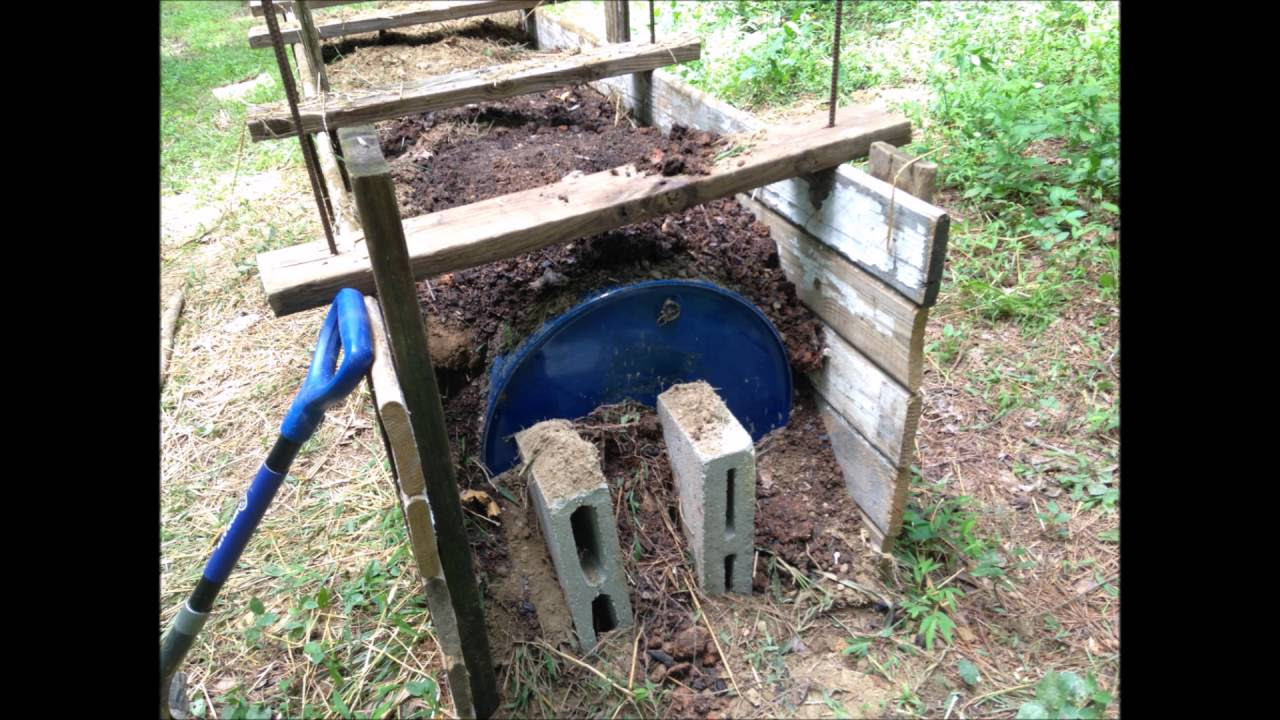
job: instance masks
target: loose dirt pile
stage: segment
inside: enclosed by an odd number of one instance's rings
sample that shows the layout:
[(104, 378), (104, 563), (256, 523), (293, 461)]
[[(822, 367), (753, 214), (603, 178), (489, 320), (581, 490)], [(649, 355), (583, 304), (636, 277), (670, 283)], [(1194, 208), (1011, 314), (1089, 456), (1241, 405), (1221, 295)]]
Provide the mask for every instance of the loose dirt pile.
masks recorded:
[[(474, 487), (485, 482), (477, 462), (468, 459), (478, 447), (487, 383), (478, 370), (590, 293), (614, 285), (660, 278), (702, 278), (739, 292), (757, 305), (783, 336), (794, 371), (803, 372), (821, 367), (823, 347), (816, 318), (800, 303), (782, 271), (769, 230), (735, 200), (725, 199), (567, 244), (558, 245), (421, 283), (418, 294), (432, 325), (469, 335), (474, 351), (441, 368), (446, 417), (454, 437), (464, 483)], [(390, 161), (403, 217), (437, 211), (555, 182), (572, 172), (595, 173), (630, 163), (643, 172), (704, 173), (717, 151), (718, 136), (676, 128), (667, 137), (651, 128), (636, 128), (605, 99), (589, 87), (582, 86), (389, 121), (378, 126), (383, 149)]]
[[(689, 588), (697, 585), (689, 571), (687, 546), (679, 524), (678, 494), (674, 487), (660, 424), (654, 409), (629, 403), (602, 407), (573, 424), (578, 434), (596, 444), (613, 498), (624, 571), (629, 579), (636, 624), (631, 630), (612, 634), (599, 651), (599, 660), (624, 677), (631, 673), (632, 638), (640, 632), (633, 676), (677, 690), (677, 704), (663, 711), (673, 717), (702, 716), (727, 706), (726, 672), (718, 650), (698, 616)], [(875, 569), (857, 534), (861, 521), (834, 462), (829, 440), (812, 404), (804, 398), (793, 410), (790, 424), (771, 433), (759, 444), (755, 544), (759, 550), (752, 579), (757, 596), (778, 598), (793, 587), (790, 571), (825, 572), (875, 588)], [(522, 644), (542, 642), (573, 651), (572, 624), (528, 499), (524, 474), (518, 468), (492, 480), (499, 493), (501, 528), (486, 527), (473, 534), (495, 658), (504, 659)], [(875, 598), (851, 592), (831, 600), (839, 607), (871, 607)]]
[[(703, 278), (738, 292), (758, 306), (781, 333), (796, 375), (821, 367), (823, 347), (816, 318), (800, 302), (783, 274), (769, 230), (735, 200), (728, 199), (420, 283), (419, 294), (431, 331), (465, 339), (469, 351), (435, 351), (460, 484), (492, 494), (501, 508), (497, 522), (469, 522), (495, 655), (508, 678), (521, 676), (537, 647), (575, 651), (572, 627), (519, 470), (489, 479), (477, 454), (491, 361), (590, 293), (615, 285), (660, 278)], [(583, 86), (385, 122), (378, 129), (405, 218), (556, 182), (571, 173), (595, 173), (631, 163), (645, 173), (703, 173), (725, 143), (714, 134), (676, 128), (667, 136), (649, 128), (637, 128), (594, 90)], [(615, 504), (615, 516), (636, 617), (634, 630), (609, 634), (592, 662), (615, 663), (616, 674), (674, 689), (664, 715), (701, 716), (728, 707), (725, 663), (698, 618), (677, 502), (659, 422), (653, 408), (627, 404), (603, 407), (574, 423), (578, 431), (597, 445)], [(858, 532), (862, 521), (846, 490), (821, 420), (802, 390), (788, 426), (777, 430), (759, 444), (753, 599), (772, 603), (799, 591), (795, 576), (820, 571), (873, 587), (875, 572)], [(875, 599), (851, 592), (840, 604), (871, 609)]]

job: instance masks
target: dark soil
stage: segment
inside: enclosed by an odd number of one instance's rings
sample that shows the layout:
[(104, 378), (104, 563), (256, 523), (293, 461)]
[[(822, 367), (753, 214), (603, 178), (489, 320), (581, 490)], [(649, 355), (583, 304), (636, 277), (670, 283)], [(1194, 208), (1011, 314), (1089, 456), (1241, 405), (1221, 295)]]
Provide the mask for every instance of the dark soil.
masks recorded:
[[(419, 296), (433, 323), (468, 332), (476, 343), (466, 365), (440, 368), (448, 392), (444, 404), (463, 484), (480, 488), (485, 476), (468, 457), (479, 445), (486, 388), (483, 369), (548, 320), (577, 304), (583, 296), (612, 285), (661, 278), (702, 278), (738, 292), (757, 304), (782, 335), (795, 373), (818, 369), (823, 359), (819, 321), (797, 300), (793, 285), (784, 277), (769, 230), (735, 200), (725, 199), (563, 245), (556, 245), (419, 284)], [(585, 86), (391, 121), (378, 128), (384, 151), (390, 157), (403, 217), (411, 217), (551, 183), (572, 172), (594, 173), (630, 163), (647, 172), (704, 172), (720, 141), (714, 134), (674, 128), (669, 138), (650, 128), (633, 128), (624, 116), (614, 125), (614, 108), (596, 92)]]
[[(634, 581), (630, 589), (636, 626), (645, 629), (635, 673), (659, 684), (677, 679), (693, 692), (682, 691), (686, 707), (671, 717), (701, 716), (725, 706), (723, 665), (714, 644), (697, 618), (687, 583), (694, 582), (687, 563), (686, 543), (680, 527), (678, 503), (660, 424), (654, 409), (631, 403), (602, 407), (575, 423), (579, 434), (596, 444), (613, 498), (624, 571)], [(788, 426), (775, 431), (759, 443), (756, 490), (755, 544), (760, 550), (753, 581), (758, 594), (793, 588), (788, 573), (776, 564), (775, 557), (806, 573), (822, 570), (859, 583), (873, 584), (871, 563), (855, 534), (862, 523), (852, 499), (848, 496), (821, 421), (806, 392), (801, 394)], [(577, 653), (571, 623), (526, 495), (523, 474), (513, 470), (495, 478), (502, 528), (476, 527), (475, 537), (491, 635), (497, 661), (503, 663), (514, 643), (543, 641)], [(840, 604), (869, 604), (866, 598), (842, 598)], [(623, 633), (622, 644), (630, 643), (631, 633)]]
[[(737, 291), (757, 305), (781, 332), (796, 376), (821, 366), (823, 345), (817, 319), (800, 302), (783, 274), (769, 230), (735, 200), (725, 199), (567, 244), (559, 245), (420, 283), (418, 292), (434, 334), (451, 329), (470, 339), (472, 351), (436, 352), (446, 415), (461, 485), (486, 490), (500, 506), (499, 526), (468, 516), (496, 662), (506, 664), (516, 643), (539, 640), (576, 651), (571, 625), (518, 471), (489, 481), (477, 458), (489, 366), (494, 358), (590, 293), (612, 285), (656, 278), (702, 278)], [(403, 216), (411, 217), (555, 182), (572, 172), (592, 173), (631, 163), (643, 172), (701, 173), (720, 146), (718, 136), (675, 129), (668, 137), (616, 117), (612, 106), (588, 87), (575, 88), (387, 122), (378, 130), (391, 164)], [(655, 682), (679, 681), (679, 715), (702, 715), (725, 708), (723, 665), (696, 617), (687, 586), (685, 544), (660, 425), (652, 408), (629, 404), (603, 407), (577, 422), (580, 433), (597, 444), (616, 505), (615, 515), (637, 623), (645, 632), (637, 673)], [(790, 422), (760, 442), (757, 485), (755, 590), (776, 593), (793, 585), (779, 560), (806, 573), (815, 568), (865, 582), (871, 566), (857, 535), (862, 520), (846, 490), (823, 425), (805, 391), (798, 391)]]

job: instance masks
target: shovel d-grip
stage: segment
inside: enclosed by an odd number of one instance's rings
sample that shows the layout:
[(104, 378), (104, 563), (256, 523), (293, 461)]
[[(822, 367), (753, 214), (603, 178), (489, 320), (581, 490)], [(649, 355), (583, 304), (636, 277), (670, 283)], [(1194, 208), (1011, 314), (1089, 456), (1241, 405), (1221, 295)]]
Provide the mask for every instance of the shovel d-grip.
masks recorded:
[(358, 290), (347, 288), (338, 291), (321, 330), (308, 374), (283, 423), (276, 442), (238, 507), (230, 525), (212, 552), (199, 582), (162, 641), (161, 651), (162, 711), (168, 713), (173, 675), (207, 619), (213, 603), (270, 504), (298, 451), (321, 424), (326, 410), (347, 396), (366, 375), (373, 361), (373, 342), (364, 297)]

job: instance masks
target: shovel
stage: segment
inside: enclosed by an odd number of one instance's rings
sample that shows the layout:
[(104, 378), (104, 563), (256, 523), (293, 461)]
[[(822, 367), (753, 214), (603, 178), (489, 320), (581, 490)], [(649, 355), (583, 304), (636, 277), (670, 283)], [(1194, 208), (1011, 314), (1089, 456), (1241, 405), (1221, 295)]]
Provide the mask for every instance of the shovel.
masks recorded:
[[(276, 442), (239, 505), (229, 527), (214, 548), (201, 578), (161, 643), (161, 717), (187, 717), (185, 675), (176, 671), (205, 623), (215, 600), (265, 513), (300, 448), (313, 434), (322, 421), (325, 410), (346, 397), (367, 374), (373, 359), (373, 344), (364, 296), (357, 290), (345, 288), (338, 292), (325, 320), (308, 374), (283, 423)], [(342, 354), (342, 364), (338, 365), (339, 350)]]

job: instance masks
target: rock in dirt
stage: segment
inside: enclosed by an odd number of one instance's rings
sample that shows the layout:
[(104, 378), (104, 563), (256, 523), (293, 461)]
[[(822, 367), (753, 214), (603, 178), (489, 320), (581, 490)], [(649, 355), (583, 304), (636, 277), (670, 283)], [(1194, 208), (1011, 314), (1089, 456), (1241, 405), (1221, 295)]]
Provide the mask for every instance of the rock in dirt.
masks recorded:
[(669, 668), (676, 663), (673, 657), (667, 653), (660, 650), (649, 650), (648, 655), (654, 660)]
[(432, 363), (435, 368), (462, 371), (467, 370), (478, 364), (479, 359), (472, 349), (476, 345), (473, 334), (469, 330), (452, 328), (444, 325), (432, 318), (427, 321), (429, 349)]
[(273, 78), (265, 72), (254, 78), (238, 83), (216, 88), (211, 92), (219, 100), (224, 101), (243, 98), (259, 87), (271, 87), (274, 83)]
[(658, 663), (652, 667), (649, 673), (648, 678), (651, 683), (657, 684), (662, 683), (666, 676), (668, 671), (665, 665)]
[(707, 633), (704, 629), (697, 626), (693, 626), (678, 634), (674, 640), (674, 650), (671, 655), (678, 659), (691, 659), (701, 652), (709, 638)]

